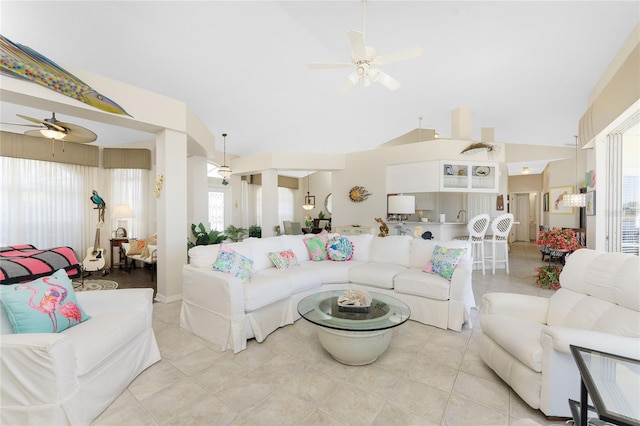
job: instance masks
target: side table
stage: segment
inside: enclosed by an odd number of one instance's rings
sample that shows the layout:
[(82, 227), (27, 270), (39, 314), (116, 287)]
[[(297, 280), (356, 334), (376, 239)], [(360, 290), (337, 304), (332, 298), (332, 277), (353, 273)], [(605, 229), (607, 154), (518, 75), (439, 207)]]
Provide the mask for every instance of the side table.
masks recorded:
[[(123, 249), (121, 248), (123, 243), (128, 243), (130, 239), (126, 238), (113, 238), (111, 239), (110, 240), (110, 250), (109, 254), (110, 260), (110, 266), (112, 270), (114, 265), (113, 258), (113, 252), (114, 248), (118, 248), (120, 252)], [(126, 256), (124, 256), (124, 260), (125, 268), (126, 270), (128, 266), (128, 260)]]
[[(587, 425), (588, 410), (596, 412), (600, 419), (620, 426), (640, 426), (640, 360), (634, 359), (577, 346), (570, 345), (571, 352), (581, 375), (581, 399), (580, 403), (569, 399), (569, 403), (575, 423), (583, 426)], [(589, 395), (593, 403), (593, 407), (588, 405)]]

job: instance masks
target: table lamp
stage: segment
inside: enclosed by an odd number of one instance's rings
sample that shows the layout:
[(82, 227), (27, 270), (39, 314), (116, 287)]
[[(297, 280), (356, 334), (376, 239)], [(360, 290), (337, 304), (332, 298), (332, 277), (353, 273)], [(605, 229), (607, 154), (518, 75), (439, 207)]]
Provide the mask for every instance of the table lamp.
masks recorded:
[(126, 228), (127, 224), (127, 220), (135, 217), (131, 207), (129, 204), (117, 204), (111, 216), (112, 219), (118, 219), (118, 227), (115, 234), (116, 238), (127, 238), (127, 232)]
[(388, 209), (390, 214), (398, 215), (399, 220), (399, 224), (395, 227), (398, 231), (398, 235), (405, 235), (411, 231), (402, 223), (407, 220), (408, 216), (415, 213), (415, 196), (403, 195), (394, 195), (388, 197)]

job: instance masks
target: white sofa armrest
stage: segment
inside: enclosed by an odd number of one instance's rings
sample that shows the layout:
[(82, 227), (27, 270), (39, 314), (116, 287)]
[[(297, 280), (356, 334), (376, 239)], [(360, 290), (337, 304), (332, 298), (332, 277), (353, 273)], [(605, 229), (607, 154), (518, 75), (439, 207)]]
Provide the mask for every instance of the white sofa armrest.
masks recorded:
[(145, 311), (150, 319), (153, 311), (153, 288), (133, 288), (131, 289), (124, 289), (81, 292), (76, 292), (76, 297), (81, 307), (88, 315), (97, 316), (109, 313), (118, 312)]
[(482, 296), (482, 305), (481, 310), (483, 314), (502, 314), (529, 320), (539, 323), (546, 324), (549, 306), (549, 299), (542, 297), (519, 294), (505, 293), (488, 293)]
[(469, 261), (463, 261), (458, 264), (452, 275), (450, 285), (450, 300), (464, 301), (469, 295), (470, 290), (472, 296), (472, 263)]
[(619, 355), (636, 359), (640, 359), (640, 338), (622, 336), (590, 330), (551, 326), (545, 328), (542, 332), (542, 342), (551, 342), (552, 348), (556, 351), (570, 354), (570, 345), (579, 346), (600, 351)]
[(42, 424), (53, 418), (58, 418), (61, 424), (74, 424), (81, 420), (68, 417), (73, 413), (81, 412), (78, 381), (75, 369), (75, 350), (69, 338), (61, 333), (31, 333), (29, 334), (12, 334), (2, 335), (0, 341), (2, 384), (0, 388), (0, 399), (2, 407), (1, 423)]

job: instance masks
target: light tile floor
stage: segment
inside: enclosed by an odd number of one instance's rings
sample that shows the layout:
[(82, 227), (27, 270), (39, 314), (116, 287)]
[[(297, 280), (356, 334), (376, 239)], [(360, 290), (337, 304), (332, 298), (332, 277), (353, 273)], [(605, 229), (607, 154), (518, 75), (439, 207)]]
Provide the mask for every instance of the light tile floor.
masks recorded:
[[(163, 425), (167, 424), (222, 425), (508, 425), (522, 418), (530, 418), (543, 425), (565, 423), (548, 421), (541, 412), (530, 408), (482, 362), (479, 356), (479, 341), (482, 332), (478, 324), (479, 311), (472, 311), (474, 328), (457, 332), (443, 330), (411, 321), (397, 328), (390, 347), (374, 364), (356, 367), (343, 365), (333, 360), (319, 344), (313, 326), (302, 320), (274, 332), (262, 343), (250, 341), (246, 350), (234, 355), (231, 351), (220, 352), (210, 344), (179, 327), (180, 302), (154, 305), (154, 328), (163, 359), (143, 372), (103, 414), (95, 420), (94, 425)], [(533, 243), (513, 243), (510, 255), (510, 275), (501, 269), (483, 276), (481, 271), (473, 272), (473, 285), (478, 306), (483, 294), (489, 292), (524, 293), (548, 297), (554, 292), (534, 286), (534, 269), (542, 264), (538, 249)]]

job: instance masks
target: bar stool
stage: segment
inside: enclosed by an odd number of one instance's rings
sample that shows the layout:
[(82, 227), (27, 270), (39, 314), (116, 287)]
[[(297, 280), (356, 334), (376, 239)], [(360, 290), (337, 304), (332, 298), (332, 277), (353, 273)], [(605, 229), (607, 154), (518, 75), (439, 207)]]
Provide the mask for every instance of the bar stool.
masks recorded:
[(487, 214), (479, 214), (470, 219), (467, 225), (468, 235), (453, 237), (457, 240), (466, 240), (470, 242), (473, 259), (473, 264), (481, 264), (483, 275), (485, 274), (485, 263), (484, 240), (485, 235), (490, 223), (490, 216)]
[[(508, 241), (509, 233), (514, 221), (514, 216), (510, 213), (506, 213), (495, 218), (491, 223), (491, 227), (492, 235), (486, 236), (484, 241), (492, 245), (491, 253), (492, 253), (491, 257), (487, 257), (487, 260), (492, 260), (492, 271), (495, 275), (495, 267), (496, 263), (504, 262), (507, 274), (509, 273), (509, 269), (508, 252), (509, 252)], [(503, 247), (504, 257), (503, 259), (496, 259), (496, 246), (499, 245)]]

